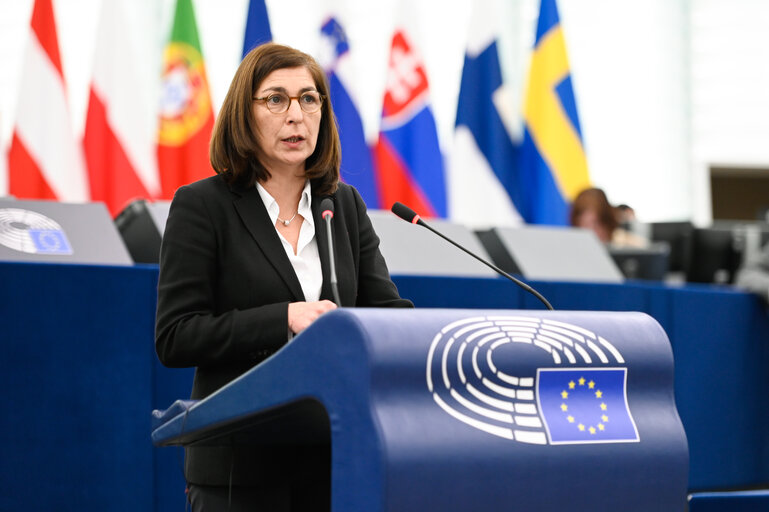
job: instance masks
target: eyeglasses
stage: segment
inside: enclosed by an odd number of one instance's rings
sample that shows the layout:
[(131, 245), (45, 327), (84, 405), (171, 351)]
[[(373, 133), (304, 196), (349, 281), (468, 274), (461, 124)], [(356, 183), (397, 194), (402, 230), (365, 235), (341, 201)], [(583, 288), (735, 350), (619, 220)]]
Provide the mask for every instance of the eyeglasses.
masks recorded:
[(302, 110), (306, 113), (311, 114), (319, 111), (322, 105), (323, 96), (316, 91), (307, 91), (296, 97), (291, 97), (284, 93), (277, 92), (261, 98), (254, 97), (254, 101), (263, 101), (271, 112), (277, 114), (286, 112), (290, 106), (291, 100), (297, 100)]

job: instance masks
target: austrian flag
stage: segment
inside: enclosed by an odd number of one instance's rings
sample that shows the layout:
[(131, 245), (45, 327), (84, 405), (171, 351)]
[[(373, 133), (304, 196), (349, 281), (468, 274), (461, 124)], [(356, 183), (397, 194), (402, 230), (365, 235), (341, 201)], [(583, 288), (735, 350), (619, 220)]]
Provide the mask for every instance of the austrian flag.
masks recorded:
[(86, 201), (90, 197), (81, 148), (75, 137), (71, 124), (64, 78), (57, 39), (57, 32), (51, 0), (35, 0), (31, 22), (31, 36), (24, 55), (24, 59), (16, 122), (8, 158), (9, 193), (18, 198), (54, 199), (64, 201)]

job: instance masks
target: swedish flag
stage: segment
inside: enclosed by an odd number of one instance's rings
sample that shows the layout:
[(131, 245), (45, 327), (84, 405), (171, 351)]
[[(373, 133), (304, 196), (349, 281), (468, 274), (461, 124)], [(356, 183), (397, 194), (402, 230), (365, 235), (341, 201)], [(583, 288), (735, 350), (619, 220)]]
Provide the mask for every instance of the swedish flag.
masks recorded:
[(537, 379), (537, 395), (539, 406), (551, 444), (603, 443), (614, 442), (634, 442), (639, 441), (638, 433), (627, 402), (626, 384), (627, 368), (610, 368), (606, 369), (539, 369)]
[(587, 165), (572, 84), (564, 37), (555, 0), (541, 0), (535, 45), (533, 49), (524, 109), (524, 135), (520, 155), (521, 182), (523, 197), (516, 206), (524, 219), (529, 223), (550, 224), (567, 224), (569, 203), (580, 191), (590, 185)]

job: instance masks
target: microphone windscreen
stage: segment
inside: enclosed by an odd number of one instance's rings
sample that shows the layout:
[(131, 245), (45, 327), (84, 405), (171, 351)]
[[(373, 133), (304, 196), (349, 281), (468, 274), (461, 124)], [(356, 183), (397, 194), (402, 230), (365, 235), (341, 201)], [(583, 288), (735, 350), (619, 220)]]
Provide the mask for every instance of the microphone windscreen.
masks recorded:
[(321, 202), (320, 207), (321, 214), (324, 219), (328, 211), (333, 219), (334, 211), (334, 203), (332, 199), (326, 196)]
[(395, 202), (391, 208), (392, 213), (393, 213), (402, 219), (408, 222), (412, 223), (417, 215), (412, 209), (400, 202)]

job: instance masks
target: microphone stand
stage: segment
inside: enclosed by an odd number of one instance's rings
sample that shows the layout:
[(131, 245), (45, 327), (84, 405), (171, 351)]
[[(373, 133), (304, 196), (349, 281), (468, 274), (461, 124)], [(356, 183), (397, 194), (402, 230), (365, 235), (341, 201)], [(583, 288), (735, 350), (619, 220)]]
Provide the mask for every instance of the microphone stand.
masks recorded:
[(426, 228), (479, 261), (513, 282), (526, 291), (532, 294), (544, 304), (549, 311), (554, 309), (547, 299), (529, 285), (517, 279), (493, 264), (483, 259), (444, 235), (430, 226), (425, 222), (409, 207), (399, 202), (395, 202), (390, 210), (397, 216), (404, 220), (413, 224), (418, 224)]
[(325, 222), (328, 244), (328, 248), (330, 267), (330, 283), (334, 300), (338, 307), (342, 307), (338, 289), (337, 274), (335, 264), (335, 259), (334, 242), (332, 230), (331, 221), (334, 215), (334, 208), (333, 201), (329, 198), (325, 198), (321, 203), (321, 215)]

